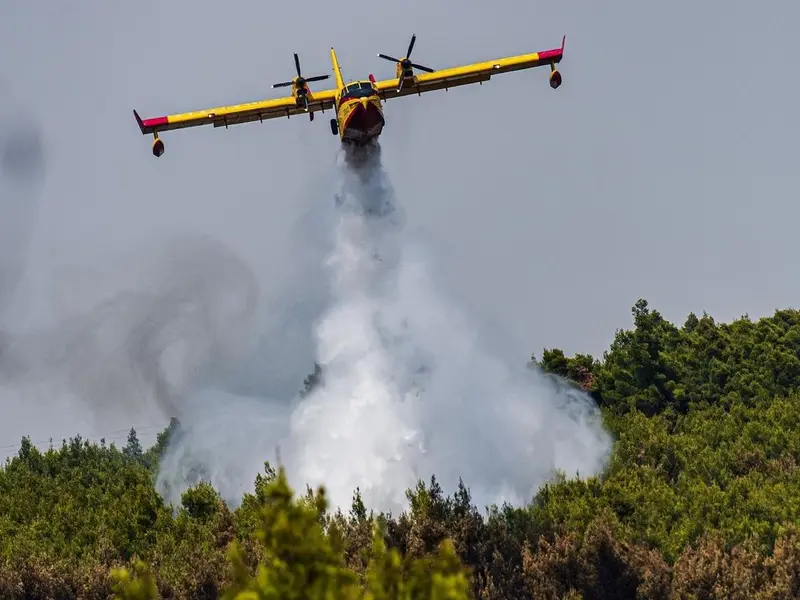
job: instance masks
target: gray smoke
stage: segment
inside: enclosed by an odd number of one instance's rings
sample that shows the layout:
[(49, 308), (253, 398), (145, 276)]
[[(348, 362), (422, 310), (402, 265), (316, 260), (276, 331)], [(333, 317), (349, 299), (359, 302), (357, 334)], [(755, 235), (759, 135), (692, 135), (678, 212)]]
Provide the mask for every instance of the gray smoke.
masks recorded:
[[(125, 431), (135, 422), (163, 426), (171, 416), (182, 414), (187, 396), (217, 380), (231, 363), (240, 360), (252, 343), (249, 337), (258, 293), (256, 282), (248, 267), (224, 245), (206, 237), (186, 235), (152, 243), (124, 261), (115, 261), (96, 285), (106, 288), (106, 299), (65, 318), (50, 328), (17, 335), (8, 341), (0, 372), (0, 403), (6, 416), (0, 428), (4, 440), (28, 434), (37, 442), (54, 435), (54, 424), (60, 425), (55, 434), (68, 438), (79, 432), (86, 437), (98, 438), (112, 431)], [(117, 278), (117, 290), (108, 291)]]
[[(259, 288), (249, 267), (225, 245), (203, 236), (178, 237), (158, 243), (68, 282), (67, 288), (80, 291), (69, 316), (61, 318), (54, 326), (9, 339), (0, 364), (0, 409), (15, 418), (0, 420), (4, 440), (28, 433), (36, 440), (52, 434), (52, 423), (59, 421), (66, 437), (81, 431), (98, 436), (139, 423), (164, 424), (171, 415), (180, 419), (180, 431), (163, 456), (156, 486), (166, 500), (177, 504), (183, 491), (200, 480), (210, 481), (230, 504), (237, 505), (266, 460), (275, 461), (277, 448), (296, 488), (325, 484), (334, 505), (347, 508), (357, 486), (371, 508), (396, 512), (406, 507), (405, 490), (434, 473), (449, 491), (462, 476), (479, 505), (500, 501), (523, 502), (558, 469), (587, 476), (603, 469), (611, 442), (589, 397), (508, 355), (502, 343), (492, 347), (473, 320), (437, 287), (428, 250), (406, 232), (406, 217), (381, 166), (378, 149), (361, 155), (343, 153), (338, 167), (339, 189), (319, 220), (305, 223), (293, 260), (303, 257), (292, 280), (270, 284), (283, 287), (266, 318), (258, 309)], [(323, 366), (323, 382), (306, 397), (297, 393), (316, 362)]]
[(5, 312), (12, 299), (25, 270), (30, 239), (33, 233), (39, 196), (45, 175), (45, 156), (42, 135), (37, 124), (12, 98), (6, 89), (0, 86), (0, 319), (5, 317)]

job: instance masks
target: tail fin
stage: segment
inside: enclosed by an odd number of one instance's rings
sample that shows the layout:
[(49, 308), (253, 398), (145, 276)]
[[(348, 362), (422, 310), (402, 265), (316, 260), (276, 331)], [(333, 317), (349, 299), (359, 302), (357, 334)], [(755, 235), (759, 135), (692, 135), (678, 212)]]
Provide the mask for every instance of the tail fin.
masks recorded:
[(330, 51), (332, 63), (337, 88), (341, 89), (344, 85), (344, 82), (339, 64), (333, 47), (332, 46)]

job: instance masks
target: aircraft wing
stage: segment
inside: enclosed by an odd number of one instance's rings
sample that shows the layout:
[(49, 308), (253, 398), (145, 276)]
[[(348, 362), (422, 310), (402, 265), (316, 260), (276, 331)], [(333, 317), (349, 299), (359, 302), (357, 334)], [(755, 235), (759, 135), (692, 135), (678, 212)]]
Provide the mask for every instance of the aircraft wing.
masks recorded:
[(405, 82), (400, 91), (397, 90), (399, 83), (397, 78), (379, 81), (375, 84), (381, 96), (386, 99), (465, 85), (486, 82), (494, 75), (502, 73), (559, 63), (562, 59), (565, 40), (565, 35), (560, 48), (503, 58), (430, 72), (415, 74), (413, 83), (409, 81)]
[[(283, 117), (288, 117), (307, 113), (303, 105), (298, 106), (294, 95), (280, 98), (239, 104), (145, 119), (140, 118), (136, 110), (133, 111), (141, 132), (146, 135), (157, 132), (196, 126), (211, 125), (219, 127)], [(311, 93), (309, 97), (309, 113), (328, 109), (334, 107), (335, 90), (330, 89)]]

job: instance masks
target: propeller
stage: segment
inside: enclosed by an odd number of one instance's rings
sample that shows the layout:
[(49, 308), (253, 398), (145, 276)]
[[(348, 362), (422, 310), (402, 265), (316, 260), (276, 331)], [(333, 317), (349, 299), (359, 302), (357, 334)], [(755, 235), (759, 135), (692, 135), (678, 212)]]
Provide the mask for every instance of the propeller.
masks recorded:
[[(416, 39), (416, 35), (412, 34), (405, 58), (400, 59), (384, 54), (378, 54), (379, 57), (393, 62), (399, 64), (403, 73), (411, 69), (412, 67), (430, 73), (434, 72), (434, 69), (421, 65), (412, 62), (410, 58)], [(399, 93), (402, 90), (404, 79), (401, 75), (397, 92)]]
[(309, 82), (319, 81), (327, 79), (331, 76), (329, 75), (320, 75), (306, 78), (302, 76), (298, 54), (294, 52), (294, 59), (296, 68), (297, 76), (291, 80), (275, 84), (272, 85), (272, 88), (285, 87), (295, 84), (297, 89), (298, 96), (302, 97), (306, 112), (309, 110), (305, 84)]

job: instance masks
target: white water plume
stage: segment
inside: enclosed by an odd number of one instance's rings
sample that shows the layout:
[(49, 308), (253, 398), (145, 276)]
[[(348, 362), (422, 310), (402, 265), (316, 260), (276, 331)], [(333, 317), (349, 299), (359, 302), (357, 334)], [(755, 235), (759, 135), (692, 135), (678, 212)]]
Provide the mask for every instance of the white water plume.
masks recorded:
[(519, 358), (490, 353), (476, 330), (433, 281), (424, 247), (413, 244), (403, 234), (405, 218), (376, 155), (355, 169), (344, 163), (334, 250), (327, 259), (334, 301), (317, 326), (318, 361), (323, 368), (323, 382), (294, 410), (285, 446), (287, 468), (298, 486), (325, 484), (335, 505), (348, 506), (355, 488), (359, 487), (367, 505), (376, 509), (398, 511), (406, 506), (405, 490), (433, 474), (448, 490), (454, 490), (461, 476), (479, 506), (496, 501), (524, 502), (559, 468), (570, 476), (595, 474), (604, 467), (611, 442), (588, 395), (526, 366)]

